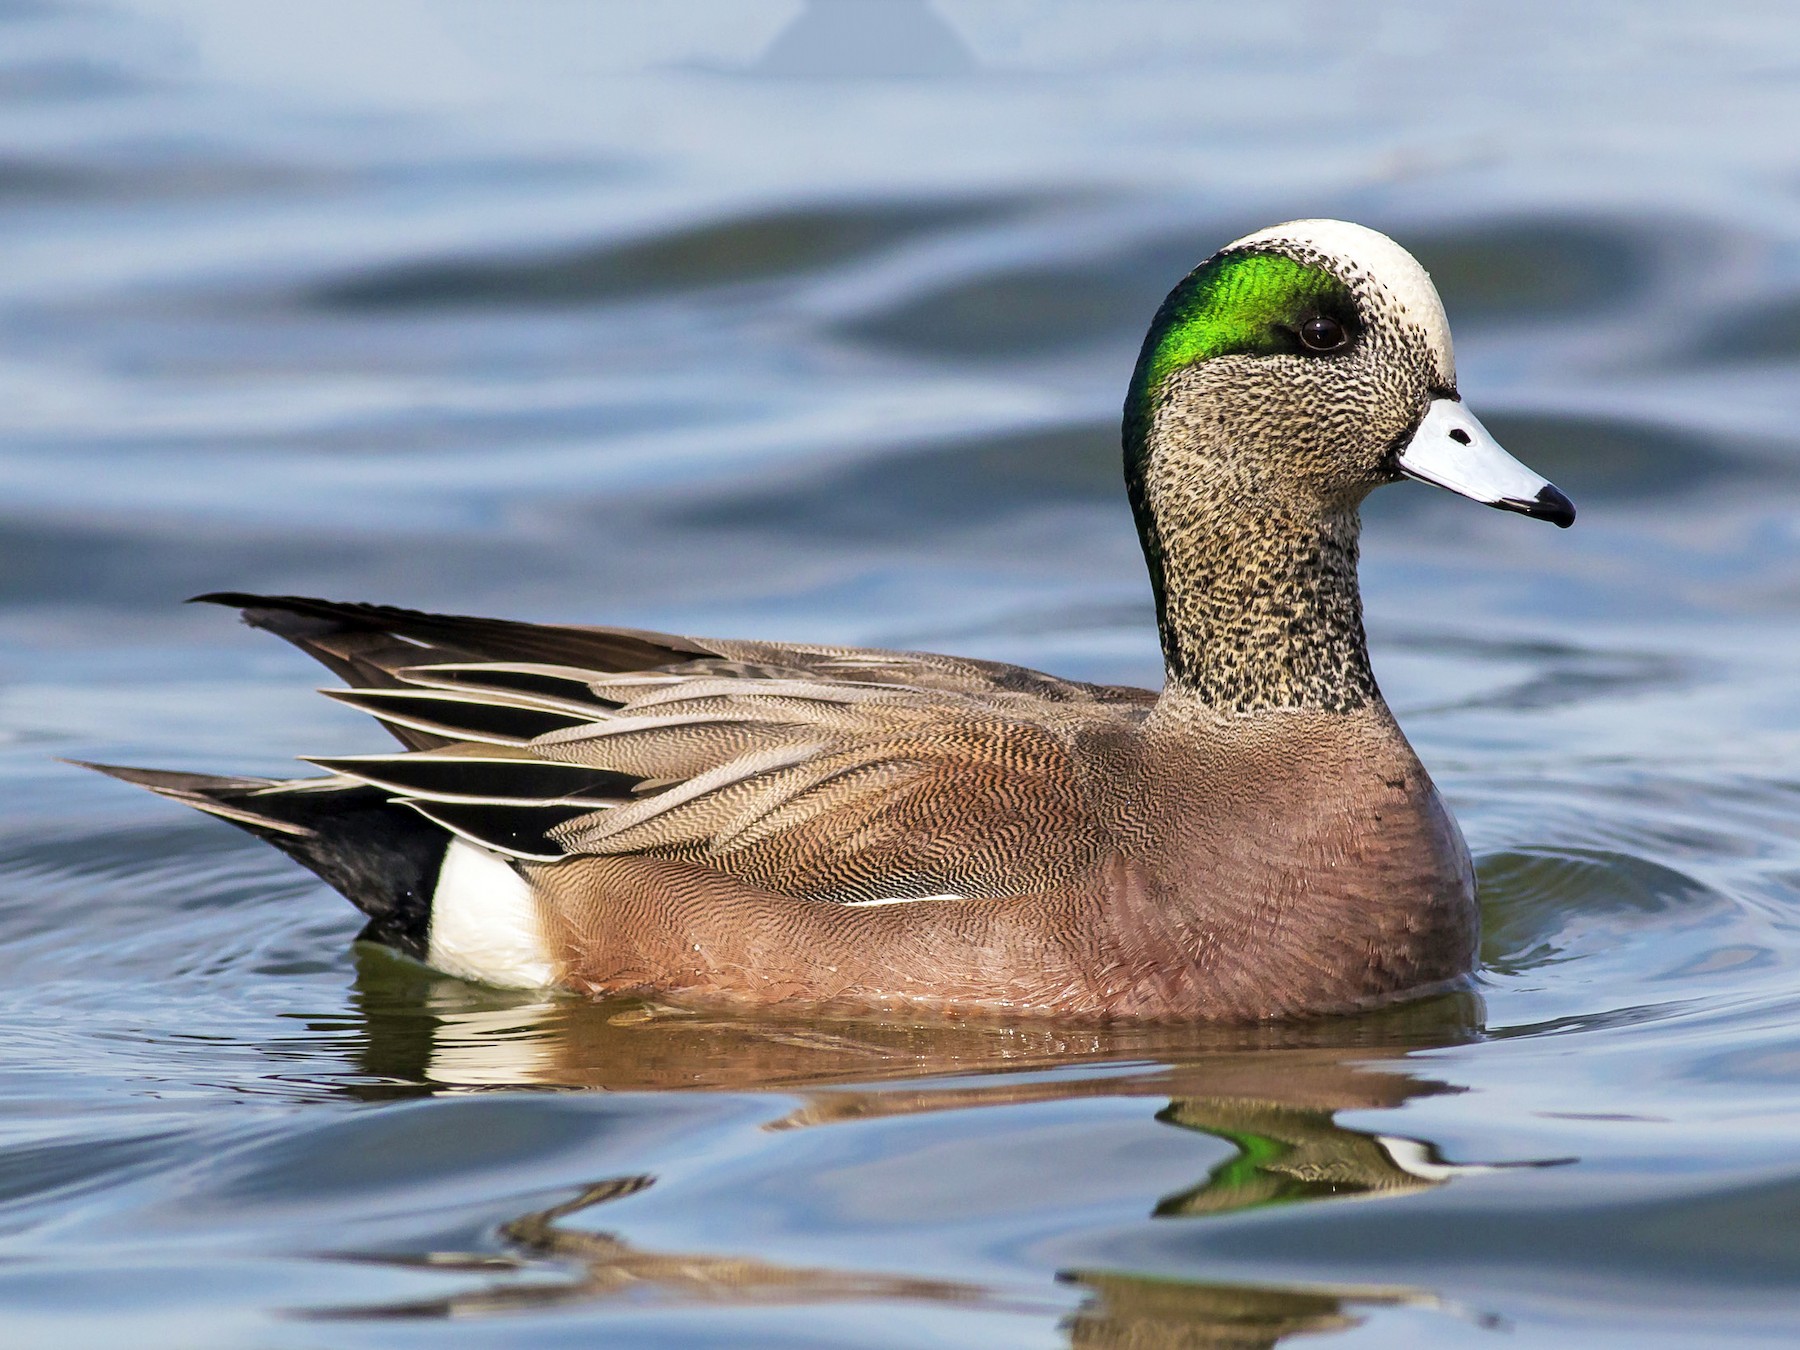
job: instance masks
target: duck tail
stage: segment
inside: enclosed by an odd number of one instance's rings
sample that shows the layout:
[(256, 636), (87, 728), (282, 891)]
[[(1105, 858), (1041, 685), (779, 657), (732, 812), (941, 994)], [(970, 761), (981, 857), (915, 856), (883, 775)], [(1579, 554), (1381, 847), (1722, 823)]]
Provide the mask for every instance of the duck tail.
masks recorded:
[(275, 846), (347, 897), (369, 920), (360, 936), (424, 960), (428, 950), (432, 898), (452, 835), (409, 807), (394, 802), (386, 791), (339, 777), (292, 780), (218, 776), (71, 761), (223, 819)]

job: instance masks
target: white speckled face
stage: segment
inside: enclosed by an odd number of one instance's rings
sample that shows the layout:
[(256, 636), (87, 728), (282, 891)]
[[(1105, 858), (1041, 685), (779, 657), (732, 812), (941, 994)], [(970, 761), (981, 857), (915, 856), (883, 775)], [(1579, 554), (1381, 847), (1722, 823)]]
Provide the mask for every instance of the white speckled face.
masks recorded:
[(1317, 219), (1290, 222), (1255, 232), (1229, 245), (1227, 252), (1244, 247), (1270, 249), (1326, 268), (1350, 287), (1362, 307), (1378, 312), (1384, 322), (1411, 330), (1431, 367), (1428, 380), (1431, 403), (1393, 462), (1407, 476), (1445, 488), (1483, 503), (1546, 519), (1566, 528), (1576, 518), (1573, 504), (1557, 488), (1506, 453), (1456, 396), (1454, 357), (1445, 309), (1428, 273), (1406, 250), (1379, 232), (1345, 221)]
[(1575, 518), (1572, 503), (1551, 485), (1504, 453), (1461, 403), (1447, 318), (1436, 288), (1417, 260), (1384, 234), (1341, 220), (1303, 220), (1256, 230), (1213, 254), (1172, 290), (1152, 322), (1127, 396), (1125, 427), (1127, 474), (1143, 529), (1197, 510), (1201, 498), (1278, 500), (1291, 510), (1344, 510), (1383, 484), (1408, 475), (1493, 505), (1567, 525)]
[(1421, 332), (1435, 364), (1435, 383), (1444, 390), (1455, 389), (1455, 365), (1450, 331), (1443, 304), (1429, 275), (1411, 254), (1386, 235), (1355, 223), (1329, 219), (1308, 219), (1271, 226), (1242, 237), (1226, 247), (1227, 252), (1246, 247), (1297, 246), (1296, 250), (1316, 254), (1331, 270), (1363, 297), (1379, 293), (1392, 313)]

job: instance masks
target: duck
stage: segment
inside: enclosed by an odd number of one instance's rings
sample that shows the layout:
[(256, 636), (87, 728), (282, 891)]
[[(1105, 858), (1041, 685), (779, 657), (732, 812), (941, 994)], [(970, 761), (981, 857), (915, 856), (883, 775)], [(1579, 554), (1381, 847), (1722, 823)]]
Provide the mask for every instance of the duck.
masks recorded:
[(399, 750), (305, 759), (326, 776), (272, 779), (89, 765), (243, 828), (314, 872), (367, 916), (361, 936), (452, 976), (504, 988), (892, 1013), (1259, 1022), (1348, 1012), (1466, 984), (1480, 930), (1473, 867), (1460, 830), (1382, 696), (1370, 663), (1358, 583), (1359, 505), (1372, 490), (1408, 478), (1566, 528), (1576, 516), (1568, 496), (1504, 451), (1461, 400), (1444, 306), (1425, 268), (1389, 236), (1346, 221), (1307, 219), (1268, 227), (1230, 242), (1181, 279), (1155, 313), (1127, 389), (1122, 426), (1125, 485), (1149, 572), (1164, 668), (1161, 690), (1089, 683), (990, 660), (907, 651), (699, 638), (622, 628), (527, 623), (291, 596), (205, 594), (317, 659), (346, 684), (327, 693), (383, 724)]

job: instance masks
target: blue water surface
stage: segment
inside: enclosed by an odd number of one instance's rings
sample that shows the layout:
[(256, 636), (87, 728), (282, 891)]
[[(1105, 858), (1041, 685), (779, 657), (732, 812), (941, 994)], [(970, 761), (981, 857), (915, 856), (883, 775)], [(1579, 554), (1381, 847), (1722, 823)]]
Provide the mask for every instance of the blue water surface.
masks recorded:
[[(1720, 1346), (1792, 1342), (1800, 1314), (1800, 162), (1800, 13), (1785, 3), (1154, 3), (1149, 0), (613, 0), (6, 1), (0, 4), (0, 1192), (0, 1340), (57, 1347), (892, 1346)], [(296, 754), (377, 750), (376, 729), (309, 691), (321, 677), (302, 657), (183, 596), (227, 587), (707, 633), (947, 649), (1116, 682), (1159, 678), (1146, 582), (1118, 477), (1117, 409), (1142, 330), (1167, 287), (1217, 244), (1275, 219), (1348, 216), (1393, 233), (1432, 268), (1453, 317), (1463, 393), (1501, 439), (1580, 504), (1568, 534), (1407, 484), (1370, 501), (1363, 574), (1377, 674), (1479, 856), (1487, 935), (1478, 989), (1365, 1017), (1251, 1030), (761, 1018), (484, 992), (352, 943), (358, 917), (325, 887), (237, 832), (57, 762), (57, 757), (283, 774)]]

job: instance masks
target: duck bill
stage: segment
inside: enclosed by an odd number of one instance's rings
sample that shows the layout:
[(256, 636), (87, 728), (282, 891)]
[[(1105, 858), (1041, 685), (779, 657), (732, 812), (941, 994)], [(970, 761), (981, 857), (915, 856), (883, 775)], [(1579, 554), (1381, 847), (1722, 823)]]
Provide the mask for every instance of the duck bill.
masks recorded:
[(1457, 398), (1435, 397), (1413, 434), (1397, 456), (1397, 467), (1407, 476), (1500, 509), (1517, 512), (1568, 528), (1576, 518), (1575, 506), (1560, 490), (1507, 453)]

